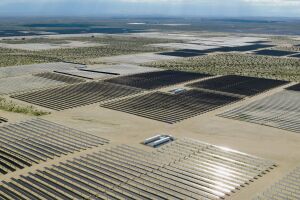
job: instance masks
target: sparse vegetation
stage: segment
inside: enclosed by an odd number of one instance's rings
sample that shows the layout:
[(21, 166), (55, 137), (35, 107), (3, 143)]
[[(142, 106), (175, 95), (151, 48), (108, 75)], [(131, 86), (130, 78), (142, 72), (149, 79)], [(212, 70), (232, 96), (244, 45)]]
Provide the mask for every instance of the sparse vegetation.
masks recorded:
[(168, 61), (162, 61), (150, 63), (146, 64), (146, 66), (156, 67), (168, 69), (174, 69), (188, 71), (192, 71), (220, 75), (233, 74), (250, 76), (261, 77), (293, 81), (300, 81), (300, 60), (291, 58), (282, 58), (267, 56), (263, 56), (244, 54), (239, 54), (230, 53), (226, 54), (220, 54), (197, 57)]
[(0, 110), (9, 111), (7, 112), (21, 113), (34, 116), (38, 116), (47, 115), (51, 113), (45, 111), (39, 110), (36, 108), (32, 106), (25, 106), (17, 105), (17, 104), (2, 97), (0, 97)]
[(14, 49), (2, 48), (0, 48), (0, 67), (3, 67), (17, 65), (22, 65), (38, 63), (53, 62), (60, 61), (56, 58), (36, 55), (34, 52), (30, 51)]
[(40, 38), (31, 38), (29, 39), (5, 39), (0, 41), (1, 43), (10, 44), (24, 44), (29, 43), (33, 44), (38, 43), (36, 44), (40, 43), (44, 43), (57, 44), (65, 44), (69, 42), (66, 40), (60, 39), (56, 39)]
[(88, 47), (77, 48), (61, 49), (57, 49), (38, 51), (30, 51), (4, 48), (0, 48), (0, 67), (6, 66), (19, 65), (38, 63), (66, 61), (71, 62), (78, 62), (88, 64), (90, 59), (108, 56), (131, 54), (146, 52), (154, 52), (166, 50), (166, 49), (157, 47), (149, 46), (149, 44), (160, 43), (174, 42), (174, 40), (161, 39), (141, 38), (128, 37), (108, 36), (103, 37), (87, 37), (56, 39), (46, 39), (44, 38), (36, 39), (4, 41), (17, 44), (22, 43), (42, 43), (49, 42), (47, 43), (55, 42), (53, 43), (65, 42), (69, 40), (78, 41), (86, 41), (95, 43), (108, 44), (104, 46)]

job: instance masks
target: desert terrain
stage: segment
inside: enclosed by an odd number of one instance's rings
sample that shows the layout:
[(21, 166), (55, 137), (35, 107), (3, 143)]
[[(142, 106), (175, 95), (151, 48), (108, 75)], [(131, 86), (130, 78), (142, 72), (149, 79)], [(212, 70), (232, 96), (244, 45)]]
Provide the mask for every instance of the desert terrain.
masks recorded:
[[(187, 147), (178, 148), (176, 152), (168, 154), (168, 149), (178, 144), (193, 144), (184, 141), (194, 140), (215, 146), (237, 151), (239, 156), (251, 156), (252, 162), (263, 162), (258, 167), (264, 168), (260, 174), (253, 175), (248, 182), (232, 190), (225, 195), (203, 188), (196, 191), (170, 181), (170, 186), (165, 190), (161, 189), (166, 178), (155, 186), (147, 184), (136, 180), (149, 174), (140, 175), (136, 178), (124, 177), (127, 181), (109, 189), (116, 191), (114, 195), (106, 190), (110, 196), (105, 197), (105, 191), (98, 196), (92, 191), (89, 198), (82, 193), (83, 199), (143, 199), (140, 197), (122, 193), (120, 187), (150, 199), (155, 199), (155, 190), (169, 195), (160, 194), (161, 199), (214, 199), (251, 200), (260, 195), (294, 169), (300, 165), (300, 123), (297, 96), (300, 100), (300, 93), (297, 87), (300, 81), (300, 39), (295, 36), (273, 36), (261, 34), (239, 34), (199, 32), (168, 31), (166, 32), (130, 33), (109, 35), (105, 34), (83, 35), (13, 36), (0, 41), (0, 117), (7, 121), (0, 124), (0, 131), (4, 139), (7, 130), (13, 131), (15, 124), (38, 119), (64, 126), (64, 130), (77, 130), (83, 133), (76, 142), (85, 142), (84, 132), (107, 142), (104, 144), (87, 146), (76, 151), (53, 157), (27, 167), (0, 174), (0, 198), (7, 199), (28, 199), (33, 198), (48, 199), (47, 189), (30, 193), (30, 189), (16, 181), (38, 174), (60, 164), (99, 152), (105, 152), (123, 145), (138, 149), (144, 152), (138, 155), (152, 154), (158, 159), (139, 158), (142, 162), (162, 164), (158, 170), (167, 171), (165, 167), (197, 155), (201, 150), (190, 150), (195, 152), (177, 160)], [(156, 135), (171, 135), (175, 140), (155, 148), (144, 145), (145, 140)], [(78, 199), (79, 194), (72, 190), (73, 186), (57, 181), (51, 187), (58, 185), (62, 192), (60, 199)], [(240, 115), (234, 119), (222, 117), (224, 113), (244, 106), (249, 112), (245, 119)], [(286, 92), (286, 98), (280, 99), (278, 104), (272, 102), (260, 105), (259, 102), (282, 92)], [(154, 195), (150, 198), (124, 185), (137, 181), (132, 185)], [(226, 88), (226, 78), (233, 75), (238, 78)], [(237, 158), (233, 156), (226, 167), (233, 169)], [(42, 135), (49, 135), (57, 130), (46, 124), (49, 129)], [(256, 104), (264, 111), (251, 110), (252, 103)], [(6, 135), (9, 140), (0, 143), (19, 144)], [(251, 162), (240, 166), (254, 173), (255, 169), (247, 169)], [(184, 191), (171, 193), (170, 191), (179, 186)], [(225, 76), (223, 86), (219, 86), (217, 80)], [(216, 82), (211, 85), (201, 84), (211, 80)], [(183, 89), (183, 93), (175, 94), (175, 89)], [(251, 123), (253, 117), (257, 117), (256, 123)], [(30, 137), (22, 140), (30, 141), (35, 139)], [(15, 133), (21, 132), (26, 128), (20, 128)], [(296, 109), (284, 111), (290, 106)], [(295, 95), (292, 100), (288, 101), (290, 95)], [(244, 93), (248, 88), (252, 93)], [(154, 95), (162, 95), (161, 100)], [(264, 118), (268, 123), (262, 123)], [(109, 173), (108, 167), (104, 173)], [(145, 186), (135, 186), (139, 183)], [(277, 118), (283, 119), (278, 123)], [(218, 158), (213, 155), (210, 159)], [(296, 89), (289, 88), (296, 85)], [(198, 165), (199, 170), (203, 169)]]

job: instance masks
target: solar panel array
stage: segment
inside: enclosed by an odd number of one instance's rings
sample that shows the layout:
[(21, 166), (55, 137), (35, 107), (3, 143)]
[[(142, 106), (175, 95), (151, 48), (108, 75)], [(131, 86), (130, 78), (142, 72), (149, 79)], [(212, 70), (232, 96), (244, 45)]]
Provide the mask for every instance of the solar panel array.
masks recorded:
[(205, 81), (201, 81), (191, 84), (187, 85), (194, 88), (203, 89), (205, 89), (217, 91), (230, 93), (247, 96), (252, 96), (280, 86), (289, 83), (286, 81), (277, 80), (261, 78), (249, 77), (233, 75), (226, 75), (228, 76), (223, 76), (206, 80)]
[(260, 50), (255, 52), (256, 55), (274, 56), (278, 56), (278, 57), (291, 55), (297, 53), (297, 52), (288, 51), (276, 50), (268, 49), (264, 49), (266, 50)]
[(77, 69), (74, 69), (70, 70), (59, 70), (53, 71), (56, 73), (71, 76), (81, 78), (93, 80), (100, 80), (113, 77), (111, 76), (113, 75), (98, 72), (94, 71), (83, 70)]
[(295, 85), (294, 85), (287, 88), (286, 89), (288, 90), (300, 92), (300, 83)]
[(195, 90), (191, 90), (186, 92), (178, 94), (177, 95), (159, 92), (152, 93), (123, 100), (111, 102), (101, 105), (103, 107), (132, 114), (143, 117), (163, 122), (172, 124), (207, 112), (216, 109), (220, 107), (240, 100), (240, 98), (218, 94)]
[(29, 75), (31, 76), (10, 77), (1, 79), (0, 90), (0, 95), (18, 93), (23, 92), (27, 92), (32, 90), (36, 90), (46, 88), (61, 86), (65, 84), (64, 82), (53, 80), (48, 79), (40, 77), (33, 76)]
[(4, 67), (0, 68), (0, 78), (13, 77), (18, 76), (29, 75), (37, 73), (46, 72), (50, 72), (56, 70), (69, 70), (77, 68), (81, 68), (85, 66), (83, 65), (68, 63), (64, 63), (60, 62), (58, 63), (47, 63), (28, 65), (14, 66), (8, 67)]
[(64, 75), (50, 72), (45, 72), (43, 73), (35, 74), (34, 76), (40, 77), (48, 79), (62, 82), (70, 84), (85, 82), (85, 80), (83, 79), (78, 78)]
[(248, 42), (246, 43), (260, 44), (268, 43), (271, 41), (265, 40), (259, 40), (261, 41), (256, 41)]
[(231, 52), (235, 51), (240, 52), (251, 51), (265, 48), (274, 47), (274, 45), (262, 44), (252, 44), (250, 45), (241, 46), (233, 47), (223, 47), (215, 49), (215, 51), (226, 52)]
[(298, 54), (294, 55), (291, 56), (289, 57), (300, 58), (300, 54)]
[(0, 127), (0, 174), (4, 174), (28, 167), (47, 160), (66, 155), (82, 150), (94, 147), (108, 143), (108, 140), (83, 132), (69, 128), (41, 119), (36, 119)]
[(0, 124), (4, 122), (7, 122), (8, 120), (6, 118), (0, 117)]
[(166, 70), (167, 71), (150, 72), (131, 75), (105, 80), (107, 82), (113, 83), (135, 87), (145, 89), (156, 89), (185, 82), (202, 78), (208, 77), (211, 75), (197, 73), (187, 72), (178, 71)]
[(227, 118), (259, 124), (273, 127), (293, 132), (300, 133), (300, 93), (291, 91), (284, 91), (265, 98), (261, 100), (256, 101), (247, 105), (231, 110), (219, 115), (219, 116)]
[(0, 124), (4, 122), (8, 122), (8, 120), (6, 118), (0, 117)]
[(0, 197), (10, 199), (113, 199), (205, 199), (210, 200), (224, 198), (243, 186), (247, 185), (252, 181), (260, 177), (274, 167), (274, 163), (258, 158), (231, 150), (227, 150), (198, 141), (187, 139), (175, 141), (170, 145), (158, 151), (152, 152), (148, 152), (128, 146), (123, 145), (93, 153), (61, 163), (57, 165), (33, 172), (28, 175), (17, 178), (13, 178), (9, 181), (3, 181), (0, 187)]
[(49, 89), (45, 90), (26, 93), (12, 96), (13, 98), (33, 104), (58, 111), (72, 108), (91, 104), (103, 101), (110, 100), (123, 97), (141, 92), (140, 89), (119, 85), (109, 83), (99, 82), (86, 82), (88, 83), (83, 83), (56, 88)]
[(167, 52), (159, 53), (161, 55), (171, 56), (180, 57), (193, 57), (198, 56), (205, 55), (201, 50), (197, 51), (198, 50), (188, 49), (179, 49), (181, 50), (176, 50), (171, 52)]
[(152, 67), (148, 67), (131, 64), (119, 64), (115, 65), (102, 65), (95, 67), (94, 66), (89, 68), (83, 69), (80, 70), (90, 70), (97, 71), (101, 73), (104, 73), (116, 75), (125, 75), (134, 74), (151, 72), (158, 71), (162, 71), (162, 69)]
[(276, 183), (264, 192), (252, 200), (275, 200), (273, 199), (280, 200), (295, 200), (300, 199), (300, 167), (297, 167), (296, 169), (291, 172), (281, 180)]

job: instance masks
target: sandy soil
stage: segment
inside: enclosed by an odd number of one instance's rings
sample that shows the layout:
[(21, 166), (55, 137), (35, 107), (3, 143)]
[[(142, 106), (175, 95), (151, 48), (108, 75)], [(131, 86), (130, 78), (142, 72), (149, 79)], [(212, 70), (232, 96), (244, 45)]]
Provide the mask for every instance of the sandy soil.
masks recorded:
[(98, 64), (100, 65), (89, 65), (87, 66), (87, 70), (93, 70), (101, 72), (112, 73), (116, 73), (121, 75), (125, 75), (142, 73), (158, 71), (161, 71), (162, 69), (150, 67), (144, 67), (132, 64), (124, 64), (108, 65), (104, 65)]
[[(257, 194), (262, 192), (272, 183), (278, 180), (294, 167), (300, 163), (300, 135), (282, 130), (254, 124), (217, 117), (216, 115), (226, 110), (240, 106), (282, 90), (282, 87), (258, 96), (230, 105), (209, 113), (189, 119), (175, 125), (171, 125), (116, 111), (103, 108), (96, 104), (59, 112), (54, 112), (50, 115), (43, 117), (45, 119), (84, 131), (106, 138), (111, 140), (111, 145), (127, 143), (126, 144), (145, 149), (150, 151), (151, 149), (140, 144), (144, 139), (155, 135), (159, 133), (170, 134), (178, 138), (187, 137), (196, 139), (213, 144), (233, 149), (274, 161), (280, 166), (253, 183), (227, 198), (234, 200), (250, 200)], [(36, 165), (32, 168), (19, 171), (17, 174), (4, 176), (3, 179), (7, 179), (13, 176), (16, 176), (58, 163), (72, 157), (86, 154), (100, 149), (96, 148), (86, 151), (77, 153), (68, 157), (59, 158), (40, 165)], [(31, 117), (26, 117), (9, 113), (0, 112), (0, 115), (7, 118), (11, 121), (16, 121), (23, 120)], [(163, 89), (165, 91), (183, 86), (179, 85)]]
[(16, 44), (12, 44), (0, 43), (0, 47), (3, 48), (17, 49), (21, 50), (40, 51), (45, 50), (60, 49), (73, 48), (90, 47), (103, 46), (107, 44), (102, 44), (89, 42), (77, 41), (66, 41), (66, 43), (57, 44), (51, 43), (34, 43)]
[(166, 43), (162, 44), (152, 44), (148, 46), (160, 47), (174, 49), (185, 49), (202, 50), (208, 50), (216, 48), (218, 48), (221, 46), (214, 46), (198, 44), (181, 43)]
[[(264, 191), (270, 184), (279, 179), (292, 168), (300, 163), (300, 135), (282, 130), (264, 126), (217, 117), (216, 115), (226, 110), (245, 104), (272, 94), (283, 89), (279, 88), (269, 92), (217, 110), (182, 122), (174, 125), (167, 124), (120, 112), (99, 107), (99, 104), (95, 104), (61, 112), (57, 112), (43, 118), (53, 121), (61, 123), (68, 126), (92, 133), (111, 140), (111, 144), (121, 144), (125, 143), (134, 146), (151, 150), (139, 143), (145, 139), (159, 133), (170, 134), (178, 138), (187, 137), (197, 139), (206, 142), (240, 151), (274, 161), (280, 166), (271, 172), (230, 197), (227, 199), (240, 200), (249, 200), (257, 194)], [(164, 89), (169, 90), (172, 88), (181, 87), (181, 85)]]
[(143, 53), (139, 54), (129, 55), (124, 55), (108, 57), (93, 59), (91, 61), (96, 63), (100, 63), (117, 64), (123, 63), (124, 64), (141, 64), (145, 63), (150, 62), (165, 60), (171, 60), (180, 58), (181, 57), (161, 55), (154, 53)]
[[(300, 134), (290, 132), (270, 127), (222, 118), (215, 115), (230, 109), (238, 107), (281, 91), (285, 87), (281, 87), (265, 93), (219, 109), (184, 121), (173, 125), (168, 124), (100, 107), (99, 103), (95, 104), (59, 112), (53, 111), (51, 115), (45, 116), (43, 118), (57, 123), (91, 133), (111, 140), (111, 145), (120, 144), (127, 144), (150, 151), (154, 149), (139, 144), (147, 138), (159, 134), (170, 134), (178, 138), (188, 137), (221, 146), (233, 149), (256, 156), (271, 160), (277, 163), (278, 167), (266, 175), (227, 198), (234, 200), (250, 200), (258, 194), (262, 192), (273, 183), (278, 180), (294, 167), (300, 164)], [(137, 64), (164, 59), (173, 59), (176, 57), (159, 55), (152, 53), (110, 57), (97, 59), (97, 61), (119, 64)], [(38, 169), (52, 165), (73, 157), (93, 152), (104, 147), (101, 147), (79, 152), (70, 156), (58, 158), (42, 164), (3, 176), (1, 180), (7, 180), (12, 177), (16, 177)], [(32, 118), (32, 117), (0, 111), (0, 116), (8, 118), (10, 122), (14, 122)], [(175, 88), (183, 88), (183, 83), (172, 87), (164, 88), (163, 91), (168, 91)], [(195, 40), (197, 37), (189, 35), (181, 35), (180, 37), (190, 40)], [(149, 34), (148, 37), (158, 37), (159, 34)]]

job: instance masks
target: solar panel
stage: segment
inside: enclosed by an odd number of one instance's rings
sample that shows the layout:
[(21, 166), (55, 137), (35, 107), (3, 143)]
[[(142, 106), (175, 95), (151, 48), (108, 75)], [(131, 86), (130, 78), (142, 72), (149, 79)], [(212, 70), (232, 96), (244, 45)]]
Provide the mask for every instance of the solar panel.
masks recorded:
[(74, 85), (44, 90), (34, 92), (30, 92), (18, 95), (10, 96), (13, 98), (33, 104), (58, 111), (77, 107), (91, 104), (99, 102), (127, 96), (139, 93), (141, 90), (139, 89), (125, 86), (108, 83), (100, 82), (88, 82)]
[(70, 76), (68, 76), (60, 74), (49, 72), (45, 72), (43, 73), (35, 74), (34, 76), (40, 77), (48, 79), (62, 82), (70, 84), (77, 83), (85, 82), (85, 80), (83, 79)]
[(300, 58), (300, 54), (298, 54), (294, 55), (291, 56), (289, 57)]
[(299, 199), (300, 178), (300, 165), (280, 180), (278, 181), (261, 194), (259, 195), (255, 198), (252, 200), (258, 200), (273, 199), (273, 197), (277, 197), (281, 199)]
[(152, 93), (127, 99), (101, 105), (102, 107), (119, 111), (155, 120), (167, 123), (173, 124), (192, 117), (205, 113), (223, 106), (240, 100), (240, 98), (218, 94), (211, 93), (195, 90), (191, 90), (176, 95), (167, 93), (157, 92)]
[(17, 123), (5, 125), (0, 127), (0, 174), (5, 174), (19, 170), (51, 159), (86, 149), (103, 145), (108, 143), (108, 140), (83, 132), (41, 119), (35, 119)]
[(296, 91), (300, 92), (300, 83), (295, 85), (294, 85), (287, 88), (285, 89), (289, 90)]
[(267, 126), (281, 129), (293, 132), (300, 133), (300, 93), (287, 90), (276, 94), (254, 102), (250, 104), (231, 110), (219, 115), (220, 116), (226, 118), (232, 119), (254, 123)]
[(157, 89), (159, 88), (177, 84), (198, 79), (209, 77), (210, 75), (198, 73), (186, 72), (178, 71), (166, 70), (168, 71), (163, 71), (144, 73), (137, 74), (119, 77), (111, 79), (105, 80), (105, 82), (113, 83), (123, 85), (145, 89), (151, 90), (152, 89)]
[(1, 182), (0, 187), (0, 197), (4, 196), (4, 199), (139, 199), (143, 200), (152, 199), (224, 199), (246, 187), (254, 181), (270, 171), (276, 166), (273, 162), (259, 158), (254, 156), (208, 144), (192, 139), (180, 139), (164, 146), (156, 151), (150, 152), (129, 146), (125, 145), (114, 146), (106, 150), (99, 150), (80, 157), (76, 157), (62, 162), (57, 165), (42, 169), (17, 178), (13, 178)]
[(185, 49), (179, 49), (181, 50), (176, 50), (171, 52), (167, 52), (159, 53), (161, 55), (173, 56), (178, 57), (194, 57), (198, 56), (205, 55), (201, 50)]
[(0, 117), (0, 124), (5, 122), (9, 122), (8, 121), (6, 118)]
[(256, 51), (255, 54), (258, 55), (273, 56), (286, 56), (291, 55), (297, 53), (297, 52), (288, 51), (276, 50), (266, 49), (264, 50)]
[(193, 83), (188, 85), (190, 87), (201, 89), (205, 89), (223, 92), (231, 93), (240, 95), (251, 96), (264, 92), (271, 89), (288, 83), (287, 81), (276, 80), (270, 79), (261, 78), (249, 77), (233, 75), (226, 75), (228, 76), (223, 76)]
[(239, 52), (252, 51), (264, 48), (273, 47), (274, 47), (274, 45), (260, 44), (252, 44), (250, 45), (234, 47), (223, 47), (216, 49), (216, 51), (223, 52), (231, 52), (235, 51)]

